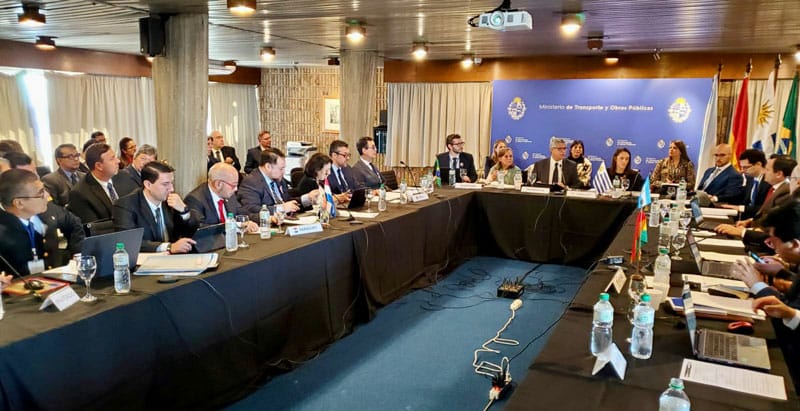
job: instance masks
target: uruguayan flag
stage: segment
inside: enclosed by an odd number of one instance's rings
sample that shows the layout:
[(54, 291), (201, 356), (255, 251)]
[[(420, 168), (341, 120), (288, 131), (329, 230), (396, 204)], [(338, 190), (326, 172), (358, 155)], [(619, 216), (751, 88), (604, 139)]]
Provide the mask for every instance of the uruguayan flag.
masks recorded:
[(325, 196), (330, 215), (332, 217), (336, 217), (336, 203), (334, 200), (329, 183), (327, 177), (325, 180), (324, 192), (325, 190)]
[(599, 194), (602, 194), (613, 190), (613, 185), (611, 180), (607, 172), (606, 166), (604, 161), (603, 161), (597, 171), (595, 176), (593, 180), (593, 186)]

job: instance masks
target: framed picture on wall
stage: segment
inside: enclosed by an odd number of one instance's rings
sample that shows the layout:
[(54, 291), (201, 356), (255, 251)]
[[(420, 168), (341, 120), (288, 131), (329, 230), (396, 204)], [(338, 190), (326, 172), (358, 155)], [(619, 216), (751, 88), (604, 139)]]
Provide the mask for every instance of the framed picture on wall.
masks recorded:
[(323, 122), (323, 131), (326, 132), (339, 133), (341, 124), (340, 101), (338, 98), (325, 97), (323, 100), (323, 110), (322, 114)]

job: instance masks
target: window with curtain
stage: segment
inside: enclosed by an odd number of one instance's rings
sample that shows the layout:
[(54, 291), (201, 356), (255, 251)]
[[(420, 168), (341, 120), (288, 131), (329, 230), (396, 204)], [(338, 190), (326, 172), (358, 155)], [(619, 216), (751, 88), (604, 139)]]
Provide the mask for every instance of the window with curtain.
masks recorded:
[(434, 163), (436, 154), (446, 151), (445, 142), (446, 136), (453, 133), (460, 134), (466, 143), (464, 151), (473, 154), (477, 164), (482, 164), (482, 158), (488, 153), (491, 137), (490, 130), (492, 87), (490, 83), (391, 83), (387, 85), (388, 99), (388, 119), (387, 165), (397, 165), (402, 160), (414, 167), (430, 166)]
[(257, 90), (256, 86), (224, 83), (209, 83), (208, 95), (209, 99), (209, 133), (213, 130), (218, 130), (225, 136), (226, 144), (235, 148), (241, 161), (244, 162), (244, 157), (248, 148), (253, 147), (257, 144), (257, 135), (260, 130)]
[(15, 76), (0, 75), (0, 117), (0, 139), (10, 139), (18, 141), (26, 152), (31, 153), (39, 152), (36, 148), (32, 118), (28, 109), (28, 105), (23, 95), (22, 78), (22, 73)]

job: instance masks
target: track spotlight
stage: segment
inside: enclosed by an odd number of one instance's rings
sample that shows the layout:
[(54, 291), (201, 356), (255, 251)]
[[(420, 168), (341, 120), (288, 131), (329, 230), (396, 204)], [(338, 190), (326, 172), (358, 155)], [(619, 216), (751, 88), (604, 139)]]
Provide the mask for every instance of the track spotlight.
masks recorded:
[(471, 67), (474, 63), (474, 56), (470, 54), (465, 54), (463, 55), (462, 56), (461, 63), (462, 67), (467, 68)]
[(257, 6), (257, 0), (227, 0), (227, 6), (230, 12), (235, 15), (240, 16), (247, 16), (251, 15), (256, 12)]
[(339, 66), (340, 64), (340, 60), (338, 57), (334, 56), (333, 57), (329, 57), (327, 60), (327, 64), (330, 66)]
[(567, 36), (572, 36), (576, 34), (580, 30), (582, 26), (584, 21), (584, 17), (583, 13), (569, 13), (563, 15), (560, 28), (563, 34)]
[(653, 50), (653, 54), (652, 56), (654, 60), (654, 61), (658, 62), (661, 58), (660, 54), (662, 50), (661, 48), (656, 48)]
[(620, 52), (618, 51), (607, 51), (605, 57), (605, 64), (610, 65), (614, 65), (618, 63), (620, 59)]
[(419, 60), (424, 59), (427, 55), (428, 51), (428, 47), (422, 42), (414, 42), (412, 48), (412, 55), (413, 55), (415, 59)]
[(57, 37), (49, 36), (37, 36), (37, 39), (35, 43), (35, 47), (40, 50), (45, 51), (50, 51), (55, 49), (56, 45), (54, 39)]
[(347, 38), (351, 41), (356, 42), (363, 40), (366, 35), (366, 28), (357, 20), (353, 20), (348, 22), (345, 33)]
[(224, 67), (232, 72), (234, 72), (237, 68), (237, 64), (235, 60), (228, 60), (223, 62)]
[(22, 6), (23, 10), (23, 13), (18, 15), (18, 20), (19, 24), (29, 27), (40, 27), (46, 24), (46, 16), (42, 14), (41, 15), (39, 6), (34, 4), (24, 4), (24, 2)]
[(603, 45), (603, 37), (601, 36), (597, 36), (593, 37), (589, 37), (587, 40), (587, 48), (593, 51), (598, 51), (602, 49)]
[(268, 62), (273, 60), (276, 54), (275, 48), (271, 47), (262, 47), (260, 53), (260, 54), (262, 61)]

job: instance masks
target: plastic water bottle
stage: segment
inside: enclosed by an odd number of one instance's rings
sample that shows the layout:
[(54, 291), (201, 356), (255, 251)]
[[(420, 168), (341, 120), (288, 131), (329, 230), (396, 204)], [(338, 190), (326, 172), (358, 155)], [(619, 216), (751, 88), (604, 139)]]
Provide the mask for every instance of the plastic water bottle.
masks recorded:
[(655, 227), (659, 225), (660, 221), (660, 215), (659, 208), (655, 202), (650, 204), (650, 212), (649, 219), (648, 223), (649, 227)]
[(263, 204), (259, 214), (259, 231), (261, 239), (267, 239), (271, 238), (271, 233), (270, 214), (267, 206)]
[(659, 255), (656, 259), (654, 265), (654, 276), (655, 274), (654, 283), (655, 281), (654, 288), (658, 289), (664, 292), (663, 296), (666, 296), (669, 289), (671, 266), (671, 260), (668, 254), (668, 249), (659, 246)]
[(690, 401), (684, 390), (683, 380), (677, 378), (672, 378), (669, 385), (669, 388), (663, 392), (659, 399), (659, 411), (690, 411)]
[(522, 176), (519, 172), (515, 174), (513, 178), (515, 190), (521, 190), (522, 186)]
[(125, 294), (130, 292), (131, 288), (131, 280), (129, 266), (129, 256), (125, 248), (123, 243), (116, 243), (116, 251), (114, 252), (112, 257), (114, 269), (114, 284), (115, 292), (119, 294)]
[(382, 212), (387, 210), (387, 201), (386, 199), (387, 193), (384, 185), (382, 184), (379, 189), (379, 193), (378, 212)]
[(670, 218), (669, 214), (664, 216), (662, 223), (659, 228), (658, 248), (665, 248), (669, 250), (671, 242), (671, 229)]
[(448, 181), (450, 186), (451, 186), (455, 185), (456, 181), (456, 176), (455, 169), (451, 169), (453, 168), (449, 169)]
[(676, 195), (676, 200), (680, 208), (684, 207), (687, 196), (687, 184), (685, 178), (681, 178), (678, 187)]
[(405, 180), (402, 180), (399, 186), (400, 195), (400, 203), (403, 204), (407, 204), (408, 200), (407, 195), (407, 184)]
[(238, 250), (237, 225), (233, 213), (228, 213), (226, 218), (225, 225), (225, 236), (226, 250), (229, 252), (234, 252)]
[(677, 204), (672, 204), (670, 210), (669, 214), (670, 224), (670, 230), (672, 235), (677, 234), (679, 229), (680, 211)]
[(591, 335), (590, 348), (592, 355), (596, 356), (603, 352), (611, 346), (612, 342), (612, 330), (614, 315), (614, 309), (612, 305), (609, 301), (609, 295), (606, 293), (601, 293), (598, 301), (594, 306), (593, 326)]
[(644, 294), (640, 297), (640, 302), (636, 307), (634, 311), (634, 317), (630, 348), (631, 355), (639, 359), (649, 359), (652, 354), (653, 344), (653, 329), (655, 311), (650, 304), (650, 295)]

